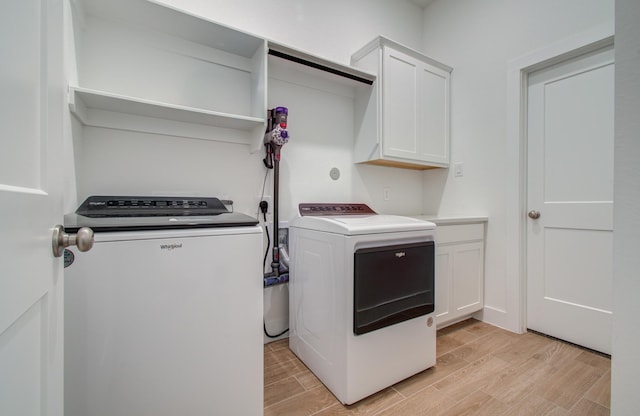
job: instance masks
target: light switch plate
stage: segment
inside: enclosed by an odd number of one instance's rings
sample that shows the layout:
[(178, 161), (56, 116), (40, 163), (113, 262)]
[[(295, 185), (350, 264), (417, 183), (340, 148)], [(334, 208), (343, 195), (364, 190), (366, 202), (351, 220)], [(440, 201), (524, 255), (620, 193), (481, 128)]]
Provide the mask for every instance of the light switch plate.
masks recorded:
[(463, 163), (455, 163), (454, 166), (454, 176), (456, 177), (460, 177), (464, 176), (463, 165)]

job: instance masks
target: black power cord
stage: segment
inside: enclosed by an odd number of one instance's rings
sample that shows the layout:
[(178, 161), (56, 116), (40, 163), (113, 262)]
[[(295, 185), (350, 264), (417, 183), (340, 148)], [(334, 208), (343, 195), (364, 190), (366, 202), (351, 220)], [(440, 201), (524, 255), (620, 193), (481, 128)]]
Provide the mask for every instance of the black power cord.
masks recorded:
[[(268, 229), (267, 222), (268, 202), (263, 200), (259, 204), (259, 208), (263, 215), (265, 225), (264, 226), (267, 237), (268, 243), (267, 248), (264, 255), (263, 262), (263, 269), (266, 265), (266, 262), (269, 251), (271, 244), (271, 240)], [(266, 328), (266, 323), (263, 319), (263, 328), (265, 335), (269, 338), (277, 338), (285, 334), (290, 329), (288, 328), (276, 335), (269, 334)]]
[(261, 211), (262, 212), (264, 221), (264, 227), (266, 234), (268, 243), (267, 246), (263, 259), (263, 270), (265, 266), (266, 268), (266, 262), (268, 254), (270, 250), (271, 244), (271, 239), (269, 233), (267, 222), (268, 202), (263, 200), (259, 203), (260, 212)]
[(266, 324), (263, 320), (263, 327), (265, 335), (270, 338), (277, 338), (283, 335), (290, 330), (288, 328), (284, 330), (280, 333), (276, 335), (272, 335), (268, 333), (266, 328)]

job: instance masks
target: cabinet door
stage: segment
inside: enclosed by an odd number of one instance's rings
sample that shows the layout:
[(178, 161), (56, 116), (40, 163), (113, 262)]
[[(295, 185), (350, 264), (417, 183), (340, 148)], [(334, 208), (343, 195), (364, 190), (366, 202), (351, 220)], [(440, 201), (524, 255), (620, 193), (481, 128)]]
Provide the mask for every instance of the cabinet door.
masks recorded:
[(401, 158), (420, 163), (448, 166), (449, 160), (449, 84), (450, 75), (448, 72), (408, 55), (385, 46), (383, 57), (382, 126), (383, 156)]
[(458, 317), (478, 311), (483, 308), (484, 282), (484, 247), (482, 242), (474, 242), (472, 243), (458, 244), (451, 246), (453, 249), (452, 284), (451, 288), (452, 294), (453, 313), (454, 317)]
[(453, 280), (453, 246), (437, 246), (436, 269), (435, 294), (436, 327), (452, 319), (451, 288), (451, 284)]
[(418, 160), (449, 165), (449, 84), (450, 74), (443, 70), (425, 63), (420, 69), (418, 81), (418, 92), (417, 111), (419, 115), (418, 120), (418, 133), (420, 137), (418, 144)]
[(419, 120), (418, 107), (418, 96), (420, 92), (418, 88), (418, 81), (422, 66), (421, 62), (410, 56), (397, 51), (388, 47), (384, 47), (383, 52), (382, 109), (382, 123), (383, 155), (414, 160), (418, 160), (418, 124)]

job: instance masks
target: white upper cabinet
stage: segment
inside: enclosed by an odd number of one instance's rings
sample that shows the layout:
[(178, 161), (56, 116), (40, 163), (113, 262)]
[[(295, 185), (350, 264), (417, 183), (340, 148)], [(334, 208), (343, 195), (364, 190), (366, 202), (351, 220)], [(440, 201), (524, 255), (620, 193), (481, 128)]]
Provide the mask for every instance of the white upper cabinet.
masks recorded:
[(355, 162), (419, 169), (449, 166), (449, 104), (451, 68), (425, 56), (416, 51), (382, 37), (378, 37), (353, 55), (351, 65), (377, 74), (376, 88), (369, 91), (363, 90), (356, 99)]
[(266, 107), (267, 49), (265, 40), (148, 0), (70, 0), (72, 18), (69, 27), (69, 99), (70, 109), (84, 125), (130, 130), (202, 139), (234, 142), (247, 144), (254, 150), (261, 149), (265, 126)]

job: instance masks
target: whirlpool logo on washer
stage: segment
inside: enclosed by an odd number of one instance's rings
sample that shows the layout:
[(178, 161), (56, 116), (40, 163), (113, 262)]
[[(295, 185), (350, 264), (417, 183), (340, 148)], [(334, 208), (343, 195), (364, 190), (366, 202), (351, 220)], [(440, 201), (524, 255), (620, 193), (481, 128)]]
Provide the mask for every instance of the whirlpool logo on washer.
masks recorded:
[(172, 243), (170, 244), (162, 244), (160, 245), (160, 249), (162, 250), (173, 251), (171, 250), (182, 248), (182, 243)]

